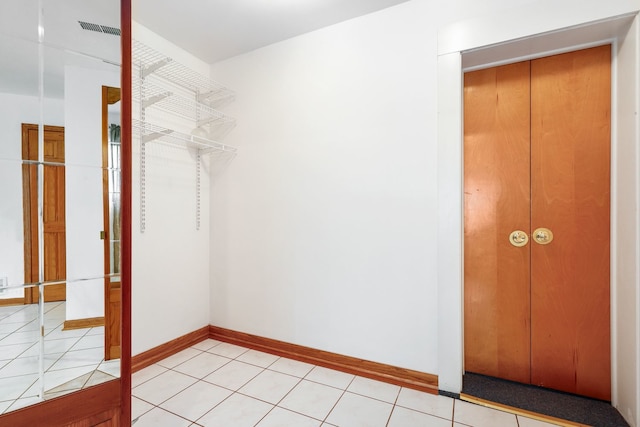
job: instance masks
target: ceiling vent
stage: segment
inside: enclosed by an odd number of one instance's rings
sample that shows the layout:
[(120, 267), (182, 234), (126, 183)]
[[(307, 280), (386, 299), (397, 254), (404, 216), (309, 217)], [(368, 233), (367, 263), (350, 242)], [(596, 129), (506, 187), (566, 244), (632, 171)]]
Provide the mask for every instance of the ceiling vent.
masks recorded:
[(121, 35), (121, 30), (118, 28), (91, 23), (86, 22), (82, 21), (78, 21), (82, 29), (91, 31), (119, 36)]

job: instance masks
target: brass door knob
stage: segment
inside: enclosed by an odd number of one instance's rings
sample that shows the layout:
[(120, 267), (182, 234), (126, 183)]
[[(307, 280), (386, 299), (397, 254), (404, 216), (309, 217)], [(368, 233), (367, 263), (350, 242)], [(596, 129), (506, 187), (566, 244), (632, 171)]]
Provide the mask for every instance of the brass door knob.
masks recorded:
[(553, 235), (552, 231), (546, 228), (537, 228), (533, 233), (533, 238), (536, 243), (543, 245), (550, 244), (553, 239)]
[(529, 239), (528, 234), (523, 231), (519, 230), (515, 230), (510, 234), (509, 239), (510, 243), (514, 246), (519, 247), (525, 246), (528, 242)]

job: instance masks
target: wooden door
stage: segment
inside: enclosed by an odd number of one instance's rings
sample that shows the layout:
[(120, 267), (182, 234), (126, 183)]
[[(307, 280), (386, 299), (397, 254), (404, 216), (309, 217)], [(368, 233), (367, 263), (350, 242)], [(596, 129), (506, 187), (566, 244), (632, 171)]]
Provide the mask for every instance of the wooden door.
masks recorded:
[[(609, 248), (610, 128), (610, 45), (531, 61), (467, 73), (465, 82), (465, 370), (608, 400), (610, 396)], [(521, 229), (531, 240), (524, 246), (512, 246), (508, 233)], [(537, 230), (543, 227), (552, 231), (553, 239), (547, 244), (536, 243)]]
[(119, 143), (115, 145), (110, 142), (109, 131), (108, 106), (121, 100), (120, 88), (102, 86), (102, 154), (103, 176), (103, 209), (104, 269), (105, 279), (104, 283), (105, 309), (105, 360), (118, 359), (121, 354), (121, 291), (120, 268), (120, 167), (119, 162), (120, 158)]
[(465, 204), (464, 241), (465, 319), (464, 323), (465, 369), (471, 372), (482, 373), (521, 382), (529, 382), (530, 326), (530, 279), (529, 268), (530, 246), (515, 247), (510, 244), (508, 237), (513, 230), (529, 231), (530, 189), (529, 161), (530, 155), (529, 133), (530, 119), (529, 62), (524, 62), (465, 74), (465, 142), (464, 170)]
[(532, 61), (531, 110), (532, 228), (545, 227), (553, 232), (553, 241), (546, 245), (532, 244), (532, 383), (606, 400), (610, 400), (610, 269), (610, 76), (610, 45)]
[[(44, 282), (66, 281), (66, 241), (65, 204), (64, 127), (44, 126), (44, 161), (51, 164), (44, 165), (43, 198), (43, 220)], [(37, 165), (28, 164), (23, 167), (23, 195), (25, 239), (25, 283), (35, 283), (39, 281), (38, 220), (38, 198)], [(23, 160), (38, 160), (38, 125), (22, 124)], [(66, 300), (66, 284), (45, 286), (45, 302)], [(25, 303), (36, 303), (39, 299), (38, 287), (25, 290)]]

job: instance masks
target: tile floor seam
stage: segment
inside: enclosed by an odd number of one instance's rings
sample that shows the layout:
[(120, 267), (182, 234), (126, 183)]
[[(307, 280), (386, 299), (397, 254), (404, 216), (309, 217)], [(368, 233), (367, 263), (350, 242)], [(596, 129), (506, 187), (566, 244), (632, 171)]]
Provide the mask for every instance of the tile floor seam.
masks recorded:
[(262, 422), (262, 420), (270, 414), (277, 406), (275, 405), (273, 405), (271, 409), (259, 420), (252, 426), (255, 427)]
[(232, 392), (232, 393), (217, 404), (212, 407), (208, 410), (201, 416), (199, 417), (195, 420), (191, 421), (193, 423), (197, 423), (197, 421), (202, 419), (203, 418), (213, 410), (221, 405), (235, 394), (240, 394), (236, 392)]
[[(232, 393), (236, 393), (239, 389), (243, 387), (257, 377), (262, 372), (260, 372), (239, 387), (237, 391), (224, 386), (205, 380), (205, 378), (211, 375), (230, 363), (236, 359), (231, 359), (231, 360), (203, 377), (204, 378), (197, 378), (179, 371), (174, 371), (174, 372), (182, 374), (203, 382), (219, 387), (232, 392)], [(236, 361), (240, 363), (244, 363), (246, 362)], [(267, 369), (261, 368), (265, 371)], [(254, 364), (250, 366), (255, 366)], [(173, 370), (172, 368), (168, 370)], [(252, 396), (247, 396), (250, 397)]]
[[(303, 379), (298, 377), (294, 378), (298, 378), (298, 382), (281, 398), (267, 414), (273, 411), (274, 408), (278, 407), (282, 409), (288, 410), (289, 409), (279, 406), (286, 397), (303, 381)], [(308, 415), (303, 414), (299, 414), (303, 415), (308, 417)], [(288, 374), (281, 373), (279, 374), (286, 375)], [(298, 413), (296, 411), (292, 411), (290, 412), (294, 412)], [(271, 372), (275, 372), (277, 371), (273, 371)], [(259, 424), (259, 422), (255, 424)], [(261, 418), (260, 423), (262, 420)]]
[(277, 408), (294, 413), (320, 422), (323, 423), (323, 420), (320, 419), (315, 417), (308, 414), (303, 413), (292, 409), (277, 405), (273, 407), (276, 408)]
[(456, 404), (458, 400), (457, 399), (453, 399), (452, 412), (451, 417), (452, 415), (452, 425), (456, 425), (454, 424), (456, 423), (455, 418)]
[(164, 366), (159, 365), (156, 363), (153, 364), (141, 369), (135, 373), (132, 374), (132, 376), (141, 371), (147, 368), (147, 367), (155, 365), (165, 369), (165, 371), (158, 374), (146, 380), (141, 383), (136, 385), (137, 386), (132, 387), (132, 389), (137, 387), (145, 383), (167, 371), (169, 369), (162, 367)]
[(397, 405), (393, 404), (391, 410), (387, 419), (387, 422), (385, 423), (385, 427), (389, 427), (389, 425), (391, 418), (392, 417), (394, 412), (396, 408), (396, 406)]
[(192, 424), (195, 422), (179, 414), (173, 412), (169, 410), (159, 406), (155, 406), (156, 409), (164, 411), (178, 417), (183, 419), (187, 421)]
[(33, 381), (29, 387), (25, 389), (25, 391), (20, 394), (18, 398), (14, 399), (14, 400), (11, 405), (7, 408), (7, 410), (11, 408), (17, 401), (23, 398), (28, 398), (33, 396), (24, 396), (30, 389), (32, 387), (40, 380), (37, 379)]
[(453, 416), (451, 416), (451, 418), (442, 417), (442, 416), (427, 412), (426, 411), (417, 409), (402, 405), (397, 403), (393, 405), (398, 407), (404, 409), (432, 416), (433, 417), (448, 421), (452, 421), (453, 423)]
[(384, 427), (388, 427), (391, 420), (391, 418), (395, 409), (396, 409), (397, 403), (402, 388), (401, 386), (398, 390), (396, 397), (393, 404), (392, 403), (392, 408), (387, 420), (387, 422)]
[(205, 377), (199, 378), (192, 375), (181, 371), (176, 370), (174, 369), (178, 367), (181, 365), (178, 365), (174, 368), (168, 369), (178, 373), (179, 373), (193, 378), (199, 380), (204, 380), (204, 378), (212, 374), (221, 368), (225, 366), (231, 362), (232, 361), (231, 359), (223, 365), (215, 369), (204, 376)]
[[(275, 404), (259, 398), (245, 394), (239, 391), (241, 387), (236, 391), (231, 394), (236, 394), (249, 398), (254, 399), (259, 401), (273, 406), (254, 426), (259, 424), (267, 415), (273, 411), (273, 409), (278, 408), (309, 418), (319, 421), (323, 424), (333, 408), (332, 406), (332, 408), (327, 415), (324, 420), (319, 419), (307, 414), (281, 406), (279, 406), (280, 404), (289, 394), (292, 391), (302, 382), (304, 378), (295, 377), (295, 378), (299, 378), (299, 380), (293, 388), (287, 392), (283, 398), (282, 398)], [(250, 380), (244, 385), (248, 384), (251, 380)], [(340, 397), (336, 403), (340, 400)], [(278, 371), (274, 371), (272, 372), (276, 372)], [(259, 375), (258, 373), (256, 377)], [(289, 374), (285, 374), (283, 375), (287, 375)], [(343, 389), (343, 393), (344, 395), (344, 391)], [(293, 375), (288, 375), (291, 376)], [(319, 384), (322, 385), (324, 384)]]
[(356, 377), (355, 375), (354, 375), (346, 386), (342, 391), (342, 392), (340, 396), (329, 411), (322, 422), (321, 425), (328, 423), (328, 419), (331, 414), (335, 409), (338, 404), (347, 392), (347, 390), (351, 384), (352, 384)]
[[(178, 391), (174, 394), (157, 404), (154, 404), (154, 405), (159, 407), (166, 402), (172, 398), (179, 394), (183, 391), (190, 387), (196, 383), (193, 383), (183, 389), (182, 389)], [(181, 375), (186, 375), (180, 372), (169, 369), (167, 372), (170, 371), (174, 372)], [(139, 396), (135, 396), (138, 397), (139, 399)]]
[(96, 367), (96, 369), (92, 371), (90, 375), (85, 380), (80, 388), (80, 389), (84, 388), (86, 384), (87, 384), (93, 375), (98, 369)]
[[(172, 367), (161, 365), (167, 369), (173, 370), (173, 369), (190, 360), (198, 356), (203, 353), (204, 353), (204, 351), (198, 350), (196, 350), (201, 352), (202, 353), (193, 356), (177, 364)], [(160, 364), (161, 361), (164, 360), (168, 359), (188, 349), (190, 349), (193, 347), (188, 347), (188, 348), (181, 350), (181, 351), (158, 362), (156, 363)]]
[[(242, 355), (248, 352), (251, 349), (245, 348), (245, 351), (232, 358), (231, 357), (222, 355), (218, 353), (212, 353), (210, 354), (215, 354), (221, 356), (231, 358), (232, 360), (236, 360), (239, 362), (243, 362), (239, 360), (236, 359)], [(213, 347), (211, 348), (218, 347), (222, 344), (227, 344), (238, 347), (242, 347), (235, 344), (228, 343), (224, 342), (220, 342), (220, 343)], [(206, 352), (210, 352), (208, 349)]]
[[(155, 407), (156, 405), (140, 397), (136, 396), (132, 396), (132, 397), (136, 397), (135, 398)], [(149, 410), (151, 410), (150, 408)], [(147, 410), (146, 412), (148, 412)]]
[(245, 397), (260, 401), (261, 402), (271, 405), (275, 407), (276, 405), (263, 399), (253, 396), (243, 393), (239, 391), (237, 391), (232, 394), (237, 394)]
[[(393, 406), (395, 406), (395, 403), (391, 403), (387, 401), (377, 398), (360, 393), (348, 390), (344, 390), (347, 392), (351, 394), (370, 399), (380, 402), (392, 405)], [(410, 408), (405, 408), (408, 409), (412, 409)]]
[[(283, 373), (281, 372), (270, 369), (267, 367), (265, 367), (248, 362), (242, 360), (232, 359), (238, 362), (253, 366), (260, 368), (264, 370), (268, 370), (272, 372)], [(287, 375), (293, 376), (294, 375), (286, 374)], [(273, 363), (270, 365), (269, 365), (270, 367)], [(285, 374), (284, 372), (283, 374)]]

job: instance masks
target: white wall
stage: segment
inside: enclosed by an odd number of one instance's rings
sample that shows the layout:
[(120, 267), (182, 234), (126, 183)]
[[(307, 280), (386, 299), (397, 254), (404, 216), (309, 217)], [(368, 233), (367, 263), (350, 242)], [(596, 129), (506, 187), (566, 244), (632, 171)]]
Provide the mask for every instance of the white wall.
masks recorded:
[[(100, 238), (100, 231), (104, 229), (103, 217), (102, 148), (102, 86), (120, 87), (120, 70), (114, 67), (113, 71), (98, 70), (74, 66), (65, 66), (65, 141), (66, 183), (66, 212), (67, 286), (66, 320), (100, 317), (104, 315), (104, 279), (99, 277), (104, 274), (104, 242)], [(74, 279), (97, 278), (90, 280), (74, 281)]]
[[(192, 152), (155, 142), (147, 144), (146, 167), (146, 230), (141, 234), (140, 221), (140, 142), (134, 127), (133, 149), (132, 276), (132, 354), (135, 355), (205, 326), (209, 323), (209, 164), (205, 158), (201, 179), (201, 229), (196, 231), (196, 164)], [(208, 66), (192, 56), (134, 22), (133, 29), (133, 38), (143, 42), (151, 47), (200, 72), (208, 72)], [(157, 114), (153, 119), (162, 124), (163, 116)], [(134, 119), (138, 111), (134, 104)]]
[(227, 140), (239, 146), (238, 156), (212, 185), (211, 324), (351, 356), (438, 374), (437, 145), (437, 29), (445, 22), (501, 8), (500, 2), (465, 2), (465, 6), (423, 1), (413, 1), (288, 40), (214, 65), (212, 76), (237, 91), (236, 101), (227, 109), (239, 122)]
[[(213, 65), (211, 75), (237, 91), (237, 100), (227, 110), (239, 120), (228, 141), (239, 146), (238, 157), (212, 183), (211, 218), (211, 323), (218, 326), (439, 375), (441, 390), (460, 391), (462, 364), (462, 274), (461, 51), (631, 12), (640, 6), (633, 0), (602, 2), (551, 1), (431, 2), (416, 0), (263, 48)], [(632, 324), (613, 334), (631, 342), (612, 353), (624, 371), (614, 372), (614, 396), (623, 415), (635, 425), (638, 413), (638, 254), (632, 247), (630, 253), (617, 259), (626, 275), (625, 284), (613, 283), (615, 302), (627, 300), (624, 320)], [(637, 245), (637, 185), (627, 177), (638, 177), (638, 165), (627, 159), (626, 180), (616, 191), (631, 200), (613, 208), (624, 218), (618, 218), (619, 233), (629, 230)], [(637, 118), (629, 105), (638, 105), (638, 86), (625, 105), (637, 131)], [(630, 36), (627, 49), (637, 51), (637, 31)], [(637, 160), (632, 139), (623, 152)], [(632, 245), (627, 239), (618, 253)], [(616, 382), (626, 374), (625, 385)]]
[[(40, 106), (38, 97), (0, 93), (0, 128), (2, 132), (0, 145), (0, 277), (7, 277), (11, 287), (24, 284), (23, 217), (21, 150), (22, 142), (21, 123), (39, 124), (40, 118)], [(64, 105), (61, 99), (45, 99), (44, 105), (45, 125), (64, 126)], [(6, 298), (20, 298), (24, 295), (22, 290), (15, 290), (0, 296)]]

